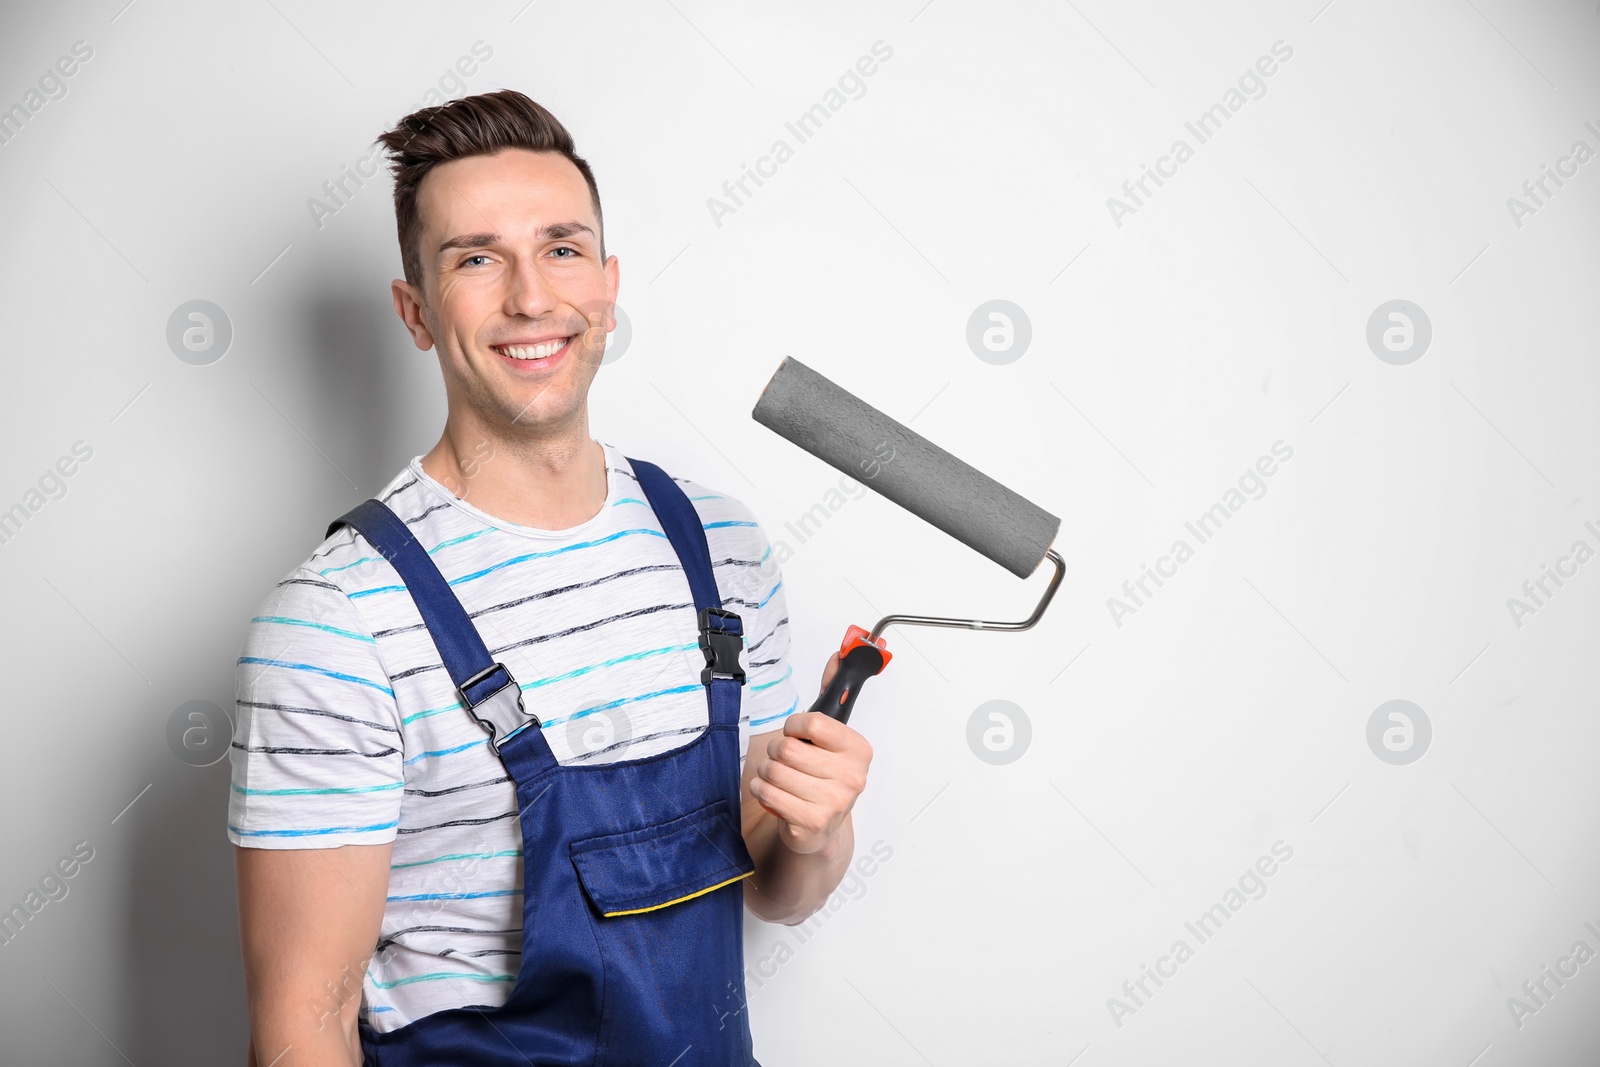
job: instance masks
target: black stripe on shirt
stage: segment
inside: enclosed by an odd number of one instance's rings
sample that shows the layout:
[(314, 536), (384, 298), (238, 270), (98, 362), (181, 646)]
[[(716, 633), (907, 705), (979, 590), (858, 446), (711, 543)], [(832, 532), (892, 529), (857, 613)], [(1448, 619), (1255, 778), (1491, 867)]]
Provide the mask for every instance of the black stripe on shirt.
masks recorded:
[(235, 703), (240, 706), (298, 714), (303, 714), (326, 717), (337, 720), (365, 726), (398, 735), (401, 731), (396, 727), (327, 710), (263, 702), (251, 701), (236, 698)]
[(398, 494), (414, 485), (418, 484), (418, 478), (412, 472), (410, 480), (398, 486), (388, 494), (381, 498), (381, 502), (387, 504), (388, 501)]
[(472, 934), (491, 936), (519, 935), (524, 932), (521, 928), (502, 930), (483, 930), (468, 927), (435, 925), (417, 925), (393, 931), (379, 940), (375, 947), (375, 951), (381, 951), (397, 941), (401, 936), (412, 933), (429, 932), (438, 932)]
[(479, 826), (501, 821), (510, 818), (516, 819), (519, 813), (516, 809), (508, 812), (493, 816), (475, 819), (462, 819), (415, 827), (401, 827), (397, 830), (397, 834), (411, 834), (452, 827), (463, 826)]
[(364, 758), (380, 758), (400, 753), (398, 749), (390, 747), (373, 753), (358, 752), (352, 749), (327, 749), (277, 746), (245, 746), (236, 741), (231, 743), (231, 747), (252, 753), (311, 755), (336, 755), (341, 756), (358, 755)]
[(315, 552), (308, 558), (307, 563), (320, 557), (327, 556), (340, 549), (352, 546), (356, 543), (356, 532), (353, 527), (346, 526), (341, 529), (351, 534), (349, 541), (342, 541), (330, 546), (325, 552)]
[(503, 776), (478, 782), (454, 786), (438, 790), (430, 790), (407, 788), (402, 791), (406, 794), (428, 797), (438, 797), (472, 789), (504, 783), (512, 781), (511, 776)]
[(289, 585), (299, 584), (332, 590), (338, 592), (343, 592), (338, 585), (322, 580), (318, 580), (298, 578), (286, 579), (278, 583), (278, 587)]
[(746, 646), (748, 652), (752, 653), (763, 644), (772, 637), (776, 635), (778, 628), (788, 623), (790, 619), (786, 616), (778, 621), (770, 632), (759, 640)]
[[(536, 644), (588, 630), (613, 622), (667, 610), (682, 608), (693, 608), (693, 603), (681, 604), (657, 605), (611, 616), (558, 631), (539, 635), (490, 650), (491, 654), (497, 656), (507, 651)], [(429, 671), (444, 669), (440, 661), (423, 664), (391, 675), (391, 680), (396, 681)]]
[(402, 520), (409, 526), (416, 523), (427, 516), (437, 511), (449, 508), (451, 505), (447, 502), (441, 502), (428, 508), (416, 516)]
[[(474, 619), (484, 615), (575, 590), (590, 588), (623, 577), (655, 571), (680, 569), (677, 564), (653, 564), (628, 569), (611, 574), (517, 598), (470, 612), (469, 617)], [(372, 635), (376, 638), (382, 638), (425, 628), (425, 623), (419, 623), (378, 631)]]

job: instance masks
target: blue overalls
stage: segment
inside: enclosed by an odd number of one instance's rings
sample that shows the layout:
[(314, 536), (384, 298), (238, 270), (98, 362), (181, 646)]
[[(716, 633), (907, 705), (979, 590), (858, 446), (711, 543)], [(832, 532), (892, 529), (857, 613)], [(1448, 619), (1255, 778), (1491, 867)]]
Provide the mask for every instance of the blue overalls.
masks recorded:
[(446, 1009), (382, 1034), (360, 1023), (364, 1067), (495, 1067), (669, 1067), (756, 1067), (744, 1002), (741, 880), (755, 871), (740, 830), (738, 726), (743, 675), (737, 658), (743, 643), (740, 616), (722, 609), (703, 526), (686, 494), (659, 467), (630, 457), (634, 471), (687, 576), (698, 616), (709, 709), (709, 727), (687, 745), (649, 757), (608, 764), (558, 765), (534, 714), (523, 709), (520, 687), (505, 666), (494, 661), (463, 607), (408, 527), (380, 502), (371, 498), (330, 525), (350, 524), (395, 566), (420, 612), (465, 708), (486, 730), (516, 787), (524, 849), (523, 939), (520, 972), (504, 1006)]

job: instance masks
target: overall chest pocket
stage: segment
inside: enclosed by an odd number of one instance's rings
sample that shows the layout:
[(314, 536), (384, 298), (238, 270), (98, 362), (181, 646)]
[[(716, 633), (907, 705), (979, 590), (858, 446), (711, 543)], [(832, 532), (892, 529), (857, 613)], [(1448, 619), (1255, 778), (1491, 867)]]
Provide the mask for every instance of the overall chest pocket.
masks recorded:
[(755, 871), (728, 800), (722, 799), (653, 827), (571, 841), (570, 854), (583, 892), (603, 971), (604, 1005), (597, 1063), (614, 1067), (658, 1062), (662, 1050), (684, 1051), (676, 1067), (724, 1067), (752, 1063), (747, 1015), (744, 1010), (743, 897), (738, 882)]
[(573, 865), (587, 898), (602, 918), (615, 918), (664, 909), (712, 891), (755, 872), (729, 803), (721, 799), (656, 826), (573, 841), (569, 846)]

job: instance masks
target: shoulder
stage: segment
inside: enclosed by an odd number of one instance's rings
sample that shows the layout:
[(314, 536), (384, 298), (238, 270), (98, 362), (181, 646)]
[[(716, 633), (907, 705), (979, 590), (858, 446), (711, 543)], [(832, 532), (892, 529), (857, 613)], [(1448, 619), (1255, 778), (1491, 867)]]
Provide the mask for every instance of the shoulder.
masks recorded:
[[(700, 518), (725, 602), (759, 607), (769, 599), (772, 588), (779, 580), (777, 562), (773, 557), (773, 548), (755, 511), (741, 499), (717, 486), (675, 469), (675, 465), (657, 464), (683, 492)], [(622, 457), (631, 467), (632, 458)]]
[(739, 498), (690, 479), (683, 479), (679, 483), (693, 503), (702, 521), (713, 563), (716, 568), (725, 606), (763, 610), (778, 592), (782, 583), (779, 561), (774, 555), (773, 546), (753, 510)]
[(740, 498), (691, 478), (675, 477), (675, 481), (693, 504), (707, 532), (708, 541), (714, 546), (720, 543), (732, 546), (741, 546), (758, 554), (765, 545), (764, 531), (754, 511)]
[[(278, 585), (277, 590), (293, 595), (315, 599), (335, 591), (347, 596), (396, 578), (395, 570), (368, 540), (349, 525), (340, 525), (325, 536)], [(422, 527), (431, 525), (426, 521), (437, 505), (408, 465), (374, 495), (427, 543)]]
[[(641, 457), (628, 457), (615, 449), (622, 470), (636, 480), (638, 475), (630, 470), (634, 462), (653, 462), (683, 491), (700, 517), (710, 539), (715, 535), (721, 539), (739, 541), (759, 537), (760, 524), (752, 510), (743, 501), (719, 488), (707, 484), (669, 465), (645, 460)], [(734, 531), (745, 531), (742, 537)]]

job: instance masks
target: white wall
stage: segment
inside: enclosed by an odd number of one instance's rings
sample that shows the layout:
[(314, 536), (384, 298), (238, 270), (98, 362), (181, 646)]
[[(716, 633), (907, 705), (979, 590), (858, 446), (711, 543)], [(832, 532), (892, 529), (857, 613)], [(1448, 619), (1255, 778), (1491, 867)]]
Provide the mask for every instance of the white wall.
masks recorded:
[[(0, 108), (16, 101), (79, 40), (94, 53), (0, 150), (0, 303), (7, 329), (0, 509), (18, 502), (77, 441), (93, 454), (0, 548), (7, 747), (0, 787), (0, 907), (16, 904), (80, 841), (94, 856), (0, 953), (0, 1034), (8, 1064), (240, 1063), (245, 1039), (230, 847), (223, 836), (228, 765), (187, 766), (168, 745), (169, 720), (190, 700), (232, 707), (234, 657), (258, 597), (319, 540), (324, 525), (435, 440), (444, 409), (433, 356), (413, 350), (391, 312), (386, 283), (399, 272), (387, 182), (379, 176), (319, 221), (306, 204), (481, 41), (493, 55), (448, 92), (518, 87), (555, 110), (596, 168), (634, 338), (593, 392), (594, 433), (746, 500), (777, 539), (838, 477), (747, 417), (779, 358), (791, 353), (1062, 517), (1068, 583), (1038, 629), (1023, 635), (890, 630), (897, 656), (852, 720), (878, 752), (857, 816), (860, 849), (891, 852), (814, 935), (749, 922), (752, 1020), (764, 1064), (1579, 1064), (1600, 1038), (1600, 963), (1587, 963), (1536, 1012), (1515, 1019), (1506, 999), (1582, 942), (1600, 952), (1595, 702), (1600, 563), (1586, 563), (1534, 612), (1515, 619), (1507, 601), (1580, 540), (1600, 550), (1594, 317), (1600, 162), (1588, 162), (1534, 212), (1515, 219), (1507, 201), (1580, 142), (1600, 152), (1600, 14), (1587, 2), (1006, 3), (640, 4), (216, 4), (108, 0), (10, 9), (0, 33)], [(787, 566), (798, 673), (813, 678), (846, 625), (892, 611), (1022, 616), (1044, 579), (1022, 582), (877, 497), (845, 505)], [(195, 298), (221, 306), (233, 331), (223, 359), (192, 366), (167, 346), (168, 316)], [(1423, 708), (1433, 735), (1421, 760), (1394, 766), (1368, 747), (1368, 719), (1393, 698)], [(967, 345), (968, 316), (994, 298), (1024, 309), (1032, 343), (1014, 363), (981, 361)], [(1368, 318), (1395, 299), (1423, 309), (1433, 336), (1422, 359), (1394, 366), (1368, 347)], [(1024, 709), (1032, 740), (1014, 763), (985, 763), (967, 740), (975, 709), (997, 699)], [(1281, 440), (1293, 454), (1206, 544), (1184, 529)], [(880, 40), (893, 54), (806, 144), (785, 129)], [(1185, 129), (1280, 40), (1292, 53), (1206, 144)], [(1186, 928), (1278, 843), (1292, 856), (1203, 944)], [(1181, 137), (1194, 153), (1129, 215), (1106, 204)], [(1195, 551), (1132, 615), (1107, 604), (1181, 538)], [(794, 153), (730, 215), (707, 204), (782, 137)], [(1183, 939), (1193, 954), (1137, 999), (1121, 990)]]

